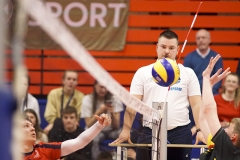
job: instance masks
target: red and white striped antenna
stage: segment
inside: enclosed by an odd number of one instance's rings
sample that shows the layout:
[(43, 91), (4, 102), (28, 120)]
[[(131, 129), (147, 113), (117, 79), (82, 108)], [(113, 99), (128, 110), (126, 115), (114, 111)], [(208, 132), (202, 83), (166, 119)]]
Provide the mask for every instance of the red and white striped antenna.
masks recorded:
[(189, 35), (192, 28), (193, 27), (197, 17), (199, 9), (202, 3), (201, 1), (200, 3), (197, 10), (191, 25), (188, 32), (186, 37), (182, 48), (179, 56), (177, 61), (178, 63), (181, 57), (181, 53), (182, 54), (185, 48), (187, 41)]

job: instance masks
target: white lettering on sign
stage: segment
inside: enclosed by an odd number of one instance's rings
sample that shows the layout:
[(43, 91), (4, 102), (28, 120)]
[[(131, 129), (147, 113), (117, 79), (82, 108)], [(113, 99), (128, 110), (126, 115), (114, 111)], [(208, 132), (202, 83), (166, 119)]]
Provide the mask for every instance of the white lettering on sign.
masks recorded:
[(108, 6), (110, 8), (114, 8), (115, 13), (114, 11), (114, 17), (113, 26), (115, 27), (119, 27), (119, 23), (120, 13), (121, 8), (126, 8), (127, 7), (125, 3), (109, 3)]
[[(94, 3), (94, 2), (90, 4), (90, 11), (88, 11), (88, 9), (83, 3), (77, 2), (72, 2), (68, 4), (64, 9), (61, 4), (57, 2), (46, 2), (46, 8), (52, 17), (58, 17), (63, 16), (63, 20), (68, 26), (75, 27), (80, 27), (86, 24), (89, 19), (89, 26), (92, 27), (97, 27), (97, 25), (100, 25), (100, 27), (104, 28), (108, 25), (113, 25), (113, 27), (119, 27), (120, 16), (121, 14), (121, 9), (124, 9), (128, 6), (124, 3), (110, 3), (106, 6), (105, 4), (101, 3)], [(77, 21), (72, 20), (70, 16), (70, 13), (72, 9), (78, 9), (81, 14), (81, 15)], [(107, 24), (105, 20), (104, 19), (107, 15), (109, 9), (113, 9), (114, 11), (112, 17), (113, 15), (113, 24)], [(30, 20), (28, 24), (31, 26), (38, 26), (39, 24), (40, 23), (36, 22)]]
[[(63, 18), (66, 23), (70, 26), (75, 27), (79, 27), (85, 24), (87, 20), (88, 16), (88, 11), (86, 7), (86, 6), (81, 3), (77, 2), (72, 2), (74, 3), (69, 3), (71, 4), (67, 5), (64, 11)], [(69, 16), (70, 16), (70, 12), (72, 8), (73, 9), (74, 8), (79, 8), (77, 9), (81, 10), (82, 14), (82, 16), (80, 20), (76, 22), (72, 21)]]
[[(100, 25), (100, 26), (105, 28), (107, 26), (103, 18), (107, 15), (107, 8), (104, 4), (100, 3), (93, 3), (90, 8), (92, 15), (91, 13), (90, 22), (90, 27), (95, 27), (96, 25), (96, 21), (98, 21)], [(101, 11), (98, 15), (96, 12), (97, 8), (101, 10)]]

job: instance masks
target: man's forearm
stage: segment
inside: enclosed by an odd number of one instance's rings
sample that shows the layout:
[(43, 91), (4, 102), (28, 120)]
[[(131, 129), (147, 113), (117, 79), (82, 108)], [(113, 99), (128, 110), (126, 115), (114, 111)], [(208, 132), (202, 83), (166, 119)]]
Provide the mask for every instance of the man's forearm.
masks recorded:
[(210, 131), (208, 126), (207, 121), (204, 114), (204, 109), (202, 105), (200, 106), (199, 121), (199, 125), (203, 134), (203, 135), (205, 139), (206, 141), (210, 133)]
[(124, 122), (123, 129), (126, 130), (130, 130), (131, 128), (136, 115), (136, 111), (128, 107), (127, 106), (124, 116)]
[(113, 129), (118, 129), (120, 126), (120, 113), (111, 113), (112, 123), (111, 124)]
[(96, 122), (93, 126), (86, 130), (77, 137), (77, 138), (69, 140), (63, 142), (61, 146), (61, 156), (64, 156), (69, 154), (84, 147), (91, 142), (104, 127), (98, 122)]
[(212, 108), (210, 109), (216, 108), (214, 97), (212, 91), (212, 84), (210, 82), (210, 78), (206, 77), (203, 77), (203, 84), (204, 82), (203, 88), (203, 92), (202, 96), (203, 102), (202, 101), (203, 105), (203, 109), (205, 110), (208, 109)]
[(198, 105), (192, 106), (192, 110), (195, 124), (196, 128), (199, 129), (200, 128), (199, 121), (199, 117), (200, 107), (200, 103), (196, 104)]

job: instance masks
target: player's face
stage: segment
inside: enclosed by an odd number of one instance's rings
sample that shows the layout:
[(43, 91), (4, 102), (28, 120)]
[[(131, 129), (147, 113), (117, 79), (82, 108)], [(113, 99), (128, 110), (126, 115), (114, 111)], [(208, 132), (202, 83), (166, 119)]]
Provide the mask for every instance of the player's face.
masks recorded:
[(25, 143), (27, 143), (34, 144), (36, 140), (36, 135), (35, 128), (34, 128), (32, 123), (26, 120), (24, 120), (21, 125), (21, 126), (23, 130), (23, 139)]
[(64, 88), (68, 91), (73, 91), (77, 85), (78, 81), (78, 74), (76, 72), (72, 72), (70, 71), (68, 72), (67, 72), (64, 79), (63, 78), (63, 82)]
[(31, 120), (33, 126), (35, 126), (36, 122), (36, 116), (35, 118), (34, 114), (28, 112), (26, 113), (27, 117)]
[(234, 75), (228, 75), (225, 79), (224, 84), (224, 88), (225, 86), (226, 91), (231, 92), (235, 92), (236, 90), (239, 86), (238, 77)]
[(104, 97), (107, 93), (107, 89), (103, 86), (98, 83), (95, 85), (95, 89), (97, 93), (99, 98), (104, 98)]
[(158, 43), (156, 49), (158, 57), (158, 59), (167, 58), (171, 58), (169, 59), (175, 60), (176, 56), (178, 52), (179, 48), (178, 44), (177, 39), (173, 38), (174, 39), (168, 39), (164, 37), (160, 37), (158, 41)]
[(196, 34), (196, 42), (197, 46), (200, 51), (203, 50), (209, 49), (208, 48), (211, 41), (210, 40), (210, 36), (208, 32), (204, 30), (199, 30)]
[(62, 118), (63, 124), (65, 129), (67, 130), (71, 130), (75, 129), (78, 124), (78, 120), (75, 114), (76, 113), (73, 113), (69, 114), (64, 114)]
[(235, 124), (231, 123), (230, 124), (226, 129), (225, 127), (225, 132), (227, 133), (230, 138), (231, 139), (235, 138), (236, 134), (233, 132), (235, 127)]

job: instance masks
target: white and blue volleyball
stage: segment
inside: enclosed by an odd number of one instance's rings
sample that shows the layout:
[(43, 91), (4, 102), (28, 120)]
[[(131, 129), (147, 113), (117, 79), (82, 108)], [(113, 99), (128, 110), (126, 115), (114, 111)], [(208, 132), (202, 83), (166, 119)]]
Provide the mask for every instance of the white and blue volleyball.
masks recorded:
[(166, 87), (173, 85), (177, 82), (180, 76), (180, 71), (178, 66), (176, 62), (176, 61), (173, 60), (168, 58), (162, 58), (164, 59), (159, 59), (155, 62), (153, 67), (152, 70), (152, 75), (153, 79), (157, 84), (161, 86)]

